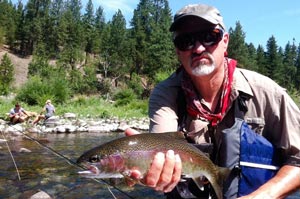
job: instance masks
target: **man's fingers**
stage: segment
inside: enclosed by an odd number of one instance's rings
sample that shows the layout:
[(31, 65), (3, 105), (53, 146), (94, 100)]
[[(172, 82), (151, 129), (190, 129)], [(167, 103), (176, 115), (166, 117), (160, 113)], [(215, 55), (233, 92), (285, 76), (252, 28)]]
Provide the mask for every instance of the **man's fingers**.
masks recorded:
[(168, 150), (165, 157), (165, 160), (162, 172), (159, 180), (157, 184), (156, 190), (163, 191), (165, 187), (166, 186), (171, 182), (173, 174), (173, 172), (175, 164), (175, 155), (173, 150)]
[(129, 177), (125, 179), (127, 185), (131, 187), (135, 185), (139, 180), (141, 178), (141, 174), (140, 171), (134, 169), (130, 171), (130, 175)]
[(152, 163), (145, 179), (145, 184), (146, 184), (151, 187), (156, 187), (158, 181), (159, 181), (164, 164), (165, 160), (165, 154), (160, 152), (155, 155)]
[(125, 129), (125, 135), (128, 136), (139, 134), (141, 133), (136, 130), (129, 127)]
[(182, 163), (179, 155), (177, 153), (175, 156), (175, 163), (173, 172), (172, 176), (171, 183), (170, 183), (166, 186), (165, 186), (163, 191), (166, 192), (171, 192), (175, 187), (177, 185), (181, 178), (182, 170)]

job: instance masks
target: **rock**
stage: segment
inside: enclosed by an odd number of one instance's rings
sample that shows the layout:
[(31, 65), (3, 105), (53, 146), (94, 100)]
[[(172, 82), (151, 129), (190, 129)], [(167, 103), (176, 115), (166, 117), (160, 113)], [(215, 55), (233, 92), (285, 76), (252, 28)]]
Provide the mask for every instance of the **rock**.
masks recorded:
[(20, 148), (19, 151), (21, 153), (28, 153), (33, 152), (31, 150), (24, 148)]
[(29, 199), (52, 199), (47, 193), (43, 191), (39, 191), (39, 192), (31, 196)]
[(59, 116), (53, 116), (44, 121), (45, 126), (48, 127), (54, 127), (60, 124), (60, 121)]
[(66, 113), (63, 117), (53, 116), (44, 121), (44, 123), (40, 122), (38, 125), (34, 126), (31, 124), (25, 123), (13, 125), (7, 125), (7, 123), (3, 125), (0, 124), (0, 130), (8, 135), (12, 139), (13, 137), (17, 138), (23, 136), (23, 133), (35, 133), (39, 134), (50, 133), (64, 133), (87, 132), (91, 133), (108, 132), (124, 132), (126, 128), (130, 127), (138, 130), (147, 131), (149, 127), (149, 118), (143, 118), (139, 119), (135, 118), (129, 119), (107, 118), (105, 119), (93, 118), (67, 119), (76, 117), (76, 114), (72, 113)]
[(63, 116), (64, 118), (69, 119), (76, 119), (76, 114), (74, 113), (65, 113)]
[(4, 143), (8, 141), (5, 139), (0, 139), (0, 143)]
[(90, 133), (94, 133), (101, 132), (103, 131), (103, 127), (99, 126), (91, 126), (87, 128), (89, 130), (86, 130)]

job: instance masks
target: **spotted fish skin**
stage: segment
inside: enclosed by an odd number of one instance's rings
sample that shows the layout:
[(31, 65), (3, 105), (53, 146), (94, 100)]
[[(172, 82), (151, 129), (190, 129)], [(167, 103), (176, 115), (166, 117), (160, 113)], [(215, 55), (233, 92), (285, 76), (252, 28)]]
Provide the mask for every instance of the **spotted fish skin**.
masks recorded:
[(87, 151), (78, 158), (77, 163), (81, 164), (89, 170), (79, 172), (82, 176), (92, 178), (114, 178), (130, 175), (130, 169), (138, 169), (144, 176), (147, 172), (153, 159), (157, 152), (162, 152), (166, 153), (169, 150), (173, 150), (175, 154), (179, 154), (182, 162), (182, 174), (187, 177), (193, 178), (196, 184), (201, 187), (197, 180), (200, 177), (206, 177), (213, 187), (216, 194), (219, 199), (222, 199), (222, 184), (226, 177), (230, 173), (229, 169), (217, 167), (205, 154), (191, 144), (187, 143), (182, 132), (172, 132), (168, 133), (146, 133), (130, 136), (120, 138), (98, 146)]

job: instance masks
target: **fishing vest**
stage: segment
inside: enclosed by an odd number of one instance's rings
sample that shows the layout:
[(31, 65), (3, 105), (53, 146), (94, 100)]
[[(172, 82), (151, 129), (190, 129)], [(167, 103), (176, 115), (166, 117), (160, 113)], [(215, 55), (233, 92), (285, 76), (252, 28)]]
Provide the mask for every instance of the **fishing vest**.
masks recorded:
[[(276, 149), (267, 139), (253, 131), (244, 120), (244, 115), (247, 111), (247, 107), (245, 102), (246, 98), (241, 95), (234, 101), (235, 117), (235, 122), (233, 126), (221, 132), (221, 143), (218, 147), (216, 144), (202, 144), (196, 146), (203, 151), (210, 154), (213, 158), (212, 160), (218, 159), (218, 166), (230, 168), (231, 172), (223, 185), (223, 196), (227, 199), (232, 199), (249, 194), (273, 177), (276, 173), (280, 166), (280, 162), (278, 156), (276, 156)], [(180, 182), (172, 192), (167, 194), (167, 198), (177, 199), (182, 198), (214, 198), (210, 185), (205, 185), (204, 190), (199, 190), (193, 181), (190, 179), (184, 182)], [(179, 116), (180, 122), (184, 122), (184, 116)]]

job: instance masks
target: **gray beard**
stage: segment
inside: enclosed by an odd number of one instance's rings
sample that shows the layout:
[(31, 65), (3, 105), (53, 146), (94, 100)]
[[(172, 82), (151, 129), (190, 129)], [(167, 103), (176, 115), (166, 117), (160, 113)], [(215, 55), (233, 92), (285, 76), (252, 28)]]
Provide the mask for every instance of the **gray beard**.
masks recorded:
[(200, 65), (192, 69), (192, 74), (196, 76), (200, 76), (199, 77), (208, 75), (212, 73), (215, 69), (216, 68), (215, 64), (210, 64), (212, 65)]

